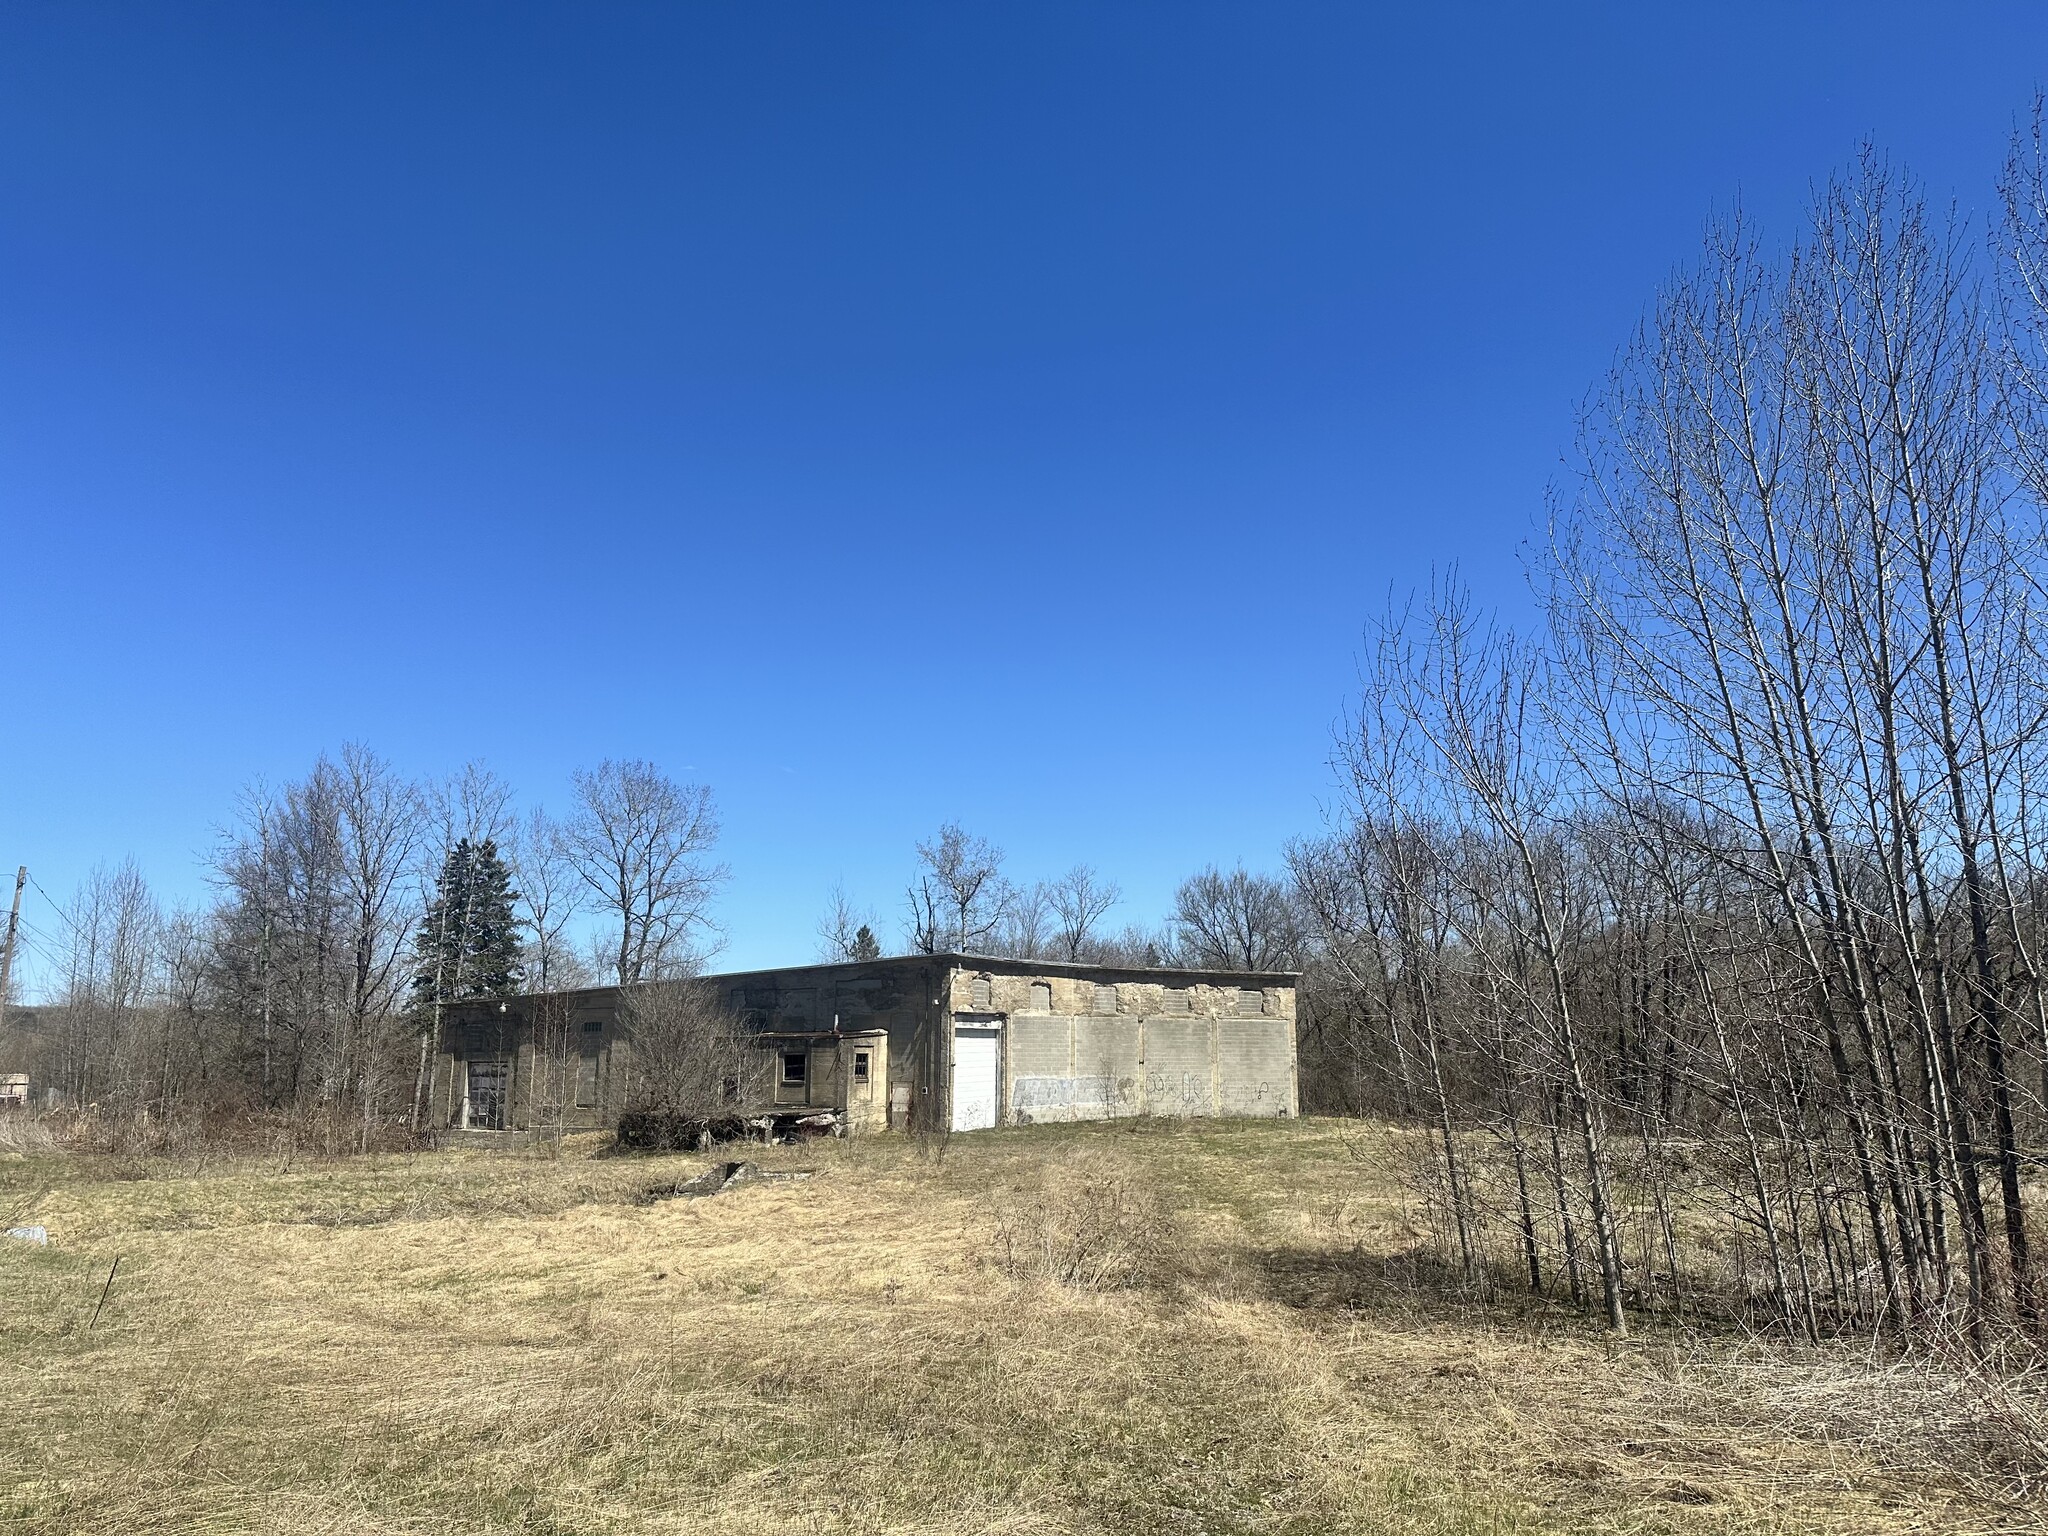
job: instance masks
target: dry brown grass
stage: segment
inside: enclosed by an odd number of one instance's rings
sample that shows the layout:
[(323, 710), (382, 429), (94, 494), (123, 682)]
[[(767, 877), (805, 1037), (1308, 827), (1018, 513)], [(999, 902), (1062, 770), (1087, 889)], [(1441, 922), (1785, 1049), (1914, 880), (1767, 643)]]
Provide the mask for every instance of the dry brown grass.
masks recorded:
[[(1996, 1415), (1948, 1368), (1663, 1336), (1610, 1344), (1562, 1310), (1481, 1311), (1421, 1286), (1388, 1130), (1309, 1122), (1047, 1128), (956, 1138), (941, 1161), (886, 1137), (766, 1153), (767, 1167), (815, 1166), (812, 1180), (747, 1184), (710, 1200), (637, 1202), (706, 1166), (698, 1157), (604, 1158), (586, 1141), (553, 1157), (456, 1152), (304, 1164), (180, 1164), (37, 1156), (0, 1163), (0, 1200), (52, 1228), (53, 1247), (0, 1250), (9, 1388), (0, 1398), (0, 1529), (40, 1532), (1243, 1532), (1980, 1532), (2045, 1528), (2012, 1475), (1955, 1446), (1996, 1431)], [(115, 1255), (122, 1267), (97, 1328), (86, 1325)]]
[(1167, 1285), (1180, 1277), (1184, 1244), (1175, 1210), (1142, 1160), (1101, 1147), (1089, 1147), (1070, 1155), (1035, 1162), (1021, 1176), (993, 1185), (984, 1196), (992, 1260), (1008, 1276), (1083, 1289), (1106, 1290)]
[(41, 1115), (15, 1109), (0, 1110), (0, 1156), (43, 1156), (58, 1151), (58, 1141)]

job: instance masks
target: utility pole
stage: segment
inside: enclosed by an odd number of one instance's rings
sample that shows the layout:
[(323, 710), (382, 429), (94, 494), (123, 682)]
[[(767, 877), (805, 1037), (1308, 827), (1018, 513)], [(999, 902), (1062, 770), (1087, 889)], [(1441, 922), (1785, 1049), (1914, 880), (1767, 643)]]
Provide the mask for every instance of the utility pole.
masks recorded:
[(5, 932), (4, 947), (0, 947), (0, 1008), (4, 1008), (16, 944), (19, 914), (23, 889), (27, 880), (26, 865), (18, 867), (13, 894), (11, 909)]

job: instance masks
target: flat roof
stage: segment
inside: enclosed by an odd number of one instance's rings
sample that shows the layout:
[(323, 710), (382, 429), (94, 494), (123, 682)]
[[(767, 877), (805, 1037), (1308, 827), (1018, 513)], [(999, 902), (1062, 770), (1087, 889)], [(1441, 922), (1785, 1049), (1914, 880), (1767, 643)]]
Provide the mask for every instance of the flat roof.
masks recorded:
[[(712, 972), (674, 980), (726, 984), (764, 978), (855, 976), (878, 968), (895, 969), (936, 966), (1020, 973), (1200, 981), (1242, 985), (1251, 984), (1294, 985), (1302, 974), (1297, 971), (1243, 971), (1223, 969), (1101, 964), (951, 951), (937, 953), (884, 956), (869, 961), (837, 961), (729, 972)], [(521, 999), (592, 996), (663, 983), (643, 982), (521, 994)]]
[(883, 956), (871, 961), (834, 961), (795, 966), (769, 967), (746, 971), (707, 973), (697, 979), (710, 981), (806, 972), (829, 972), (880, 966), (943, 964), (963, 968), (993, 969), (1078, 975), (1093, 974), (1141, 975), (1200, 979), (1298, 981), (1299, 971), (1240, 971), (1223, 969), (1104, 964), (950, 951), (937, 953)]

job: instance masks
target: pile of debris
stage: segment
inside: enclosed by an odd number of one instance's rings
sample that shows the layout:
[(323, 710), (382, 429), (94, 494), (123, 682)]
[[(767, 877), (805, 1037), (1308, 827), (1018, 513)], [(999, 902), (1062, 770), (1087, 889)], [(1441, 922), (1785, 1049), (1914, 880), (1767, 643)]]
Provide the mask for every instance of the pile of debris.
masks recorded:
[(843, 1136), (846, 1130), (837, 1111), (829, 1108), (794, 1107), (741, 1112), (715, 1117), (700, 1117), (662, 1111), (637, 1111), (622, 1116), (616, 1138), (620, 1148), (651, 1151), (702, 1151), (721, 1143), (744, 1141), (768, 1145), (809, 1140), (821, 1136)]
[(813, 1170), (768, 1171), (751, 1161), (729, 1161), (716, 1164), (704, 1174), (680, 1183), (647, 1189), (641, 1197), (642, 1204), (669, 1198), (697, 1198), (719, 1194), (739, 1184), (763, 1180), (775, 1181), (804, 1180), (813, 1177)]

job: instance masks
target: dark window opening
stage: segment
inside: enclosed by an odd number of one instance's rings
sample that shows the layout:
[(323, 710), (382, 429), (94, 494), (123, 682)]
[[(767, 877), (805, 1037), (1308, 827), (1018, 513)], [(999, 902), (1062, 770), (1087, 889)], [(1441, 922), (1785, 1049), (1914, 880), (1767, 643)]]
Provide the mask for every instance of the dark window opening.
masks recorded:
[(803, 1084), (807, 1079), (807, 1055), (803, 1052), (784, 1052), (781, 1056), (781, 1081), (786, 1084)]
[(722, 1079), (721, 1091), (723, 1100), (728, 1103), (735, 1103), (739, 1101), (741, 1081), (738, 1076), (727, 1076)]
[(863, 1050), (854, 1052), (853, 1077), (855, 1082), (864, 1083), (870, 1080), (870, 1052)]

